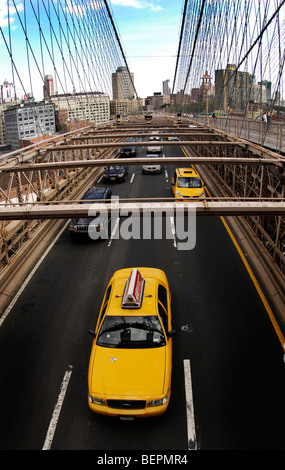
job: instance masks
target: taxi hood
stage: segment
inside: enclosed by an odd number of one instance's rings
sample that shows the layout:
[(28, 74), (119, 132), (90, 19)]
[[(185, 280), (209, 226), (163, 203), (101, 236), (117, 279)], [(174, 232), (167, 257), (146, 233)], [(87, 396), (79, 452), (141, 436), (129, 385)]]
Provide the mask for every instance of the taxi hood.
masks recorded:
[(90, 394), (102, 394), (106, 396), (135, 397), (147, 397), (159, 395), (164, 393), (166, 352), (165, 347), (152, 348), (148, 349), (128, 349), (108, 348), (96, 346), (96, 352), (92, 366), (92, 371), (90, 375), (89, 390)]
[(181, 187), (177, 188), (177, 189), (182, 196), (189, 197), (196, 197), (200, 196), (200, 195), (203, 190), (203, 188), (202, 187), (198, 188), (179, 188)]

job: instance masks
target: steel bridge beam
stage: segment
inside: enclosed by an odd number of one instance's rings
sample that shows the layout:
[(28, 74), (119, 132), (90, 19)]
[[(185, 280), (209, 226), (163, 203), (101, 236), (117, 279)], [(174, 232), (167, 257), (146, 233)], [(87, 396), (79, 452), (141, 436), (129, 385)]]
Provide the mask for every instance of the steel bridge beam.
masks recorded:
[(271, 158), (221, 157), (191, 157), (155, 157), (149, 158), (145, 157), (135, 158), (98, 159), (92, 160), (75, 160), (55, 162), (55, 161), (36, 163), (24, 163), (16, 166), (10, 165), (0, 165), (0, 171), (10, 172), (27, 171), (32, 171), (54, 169), (89, 167), (101, 167), (113, 165), (124, 165), (128, 166), (145, 164), (150, 163), (158, 163), (163, 165), (180, 164), (190, 165), (189, 163), (194, 164), (213, 165), (217, 164), (230, 165), (274, 165), (285, 169), (285, 159), (281, 158)]
[(77, 145), (65, 145), (65, 144), (58, 146), (49, 146), (45, 149), (49, 151), (70, 150), (81, 150), (85, 149), (108, 148), (114, 148), (130, 146), (140, 147), (155, 146), (161, 145), (164, 146), (202, 146), (200, 145), (207, 146), (225, 147), (228, 146), (239, 146), (244, 145), (243, 141), (236, 140), (232, 142), (226, 141), (227, 142), (221, 141), (212, 140), (202, 141), (194, 140), (190, 141), (190, 140), (183, 141), (182, 139), (178, 141), (155, 141), (133, 142), (102, 142), (94, 144), (88, 144), (84, 143)]
[(143, 216), (150, 215), (154, 216), (159, 215), (164, 216), (170, 211), (177, 216), (188, 217), (190, 210), (195, 211), (197, 216), (236, 216), (255, 215), (264, 216), (266, 215), (285, 216), (285, 199), (277, 200), (266, 200), (258, 201), (250, 200), (246, 201), (238, 200), (216, 200), (205, 198), (205, 199), (186, 202), (175, 202), (171, 201), (165, 202), (116, 202), (96, 203), (96, 202), (85, 204), (78, 202), (69, 202), (60, 201), (60, 205), (55, 202), (46, 205), (42, 203), (9, 205), (7, 203), (4, 207), (0, 207), (0, 220), (6, 220), (63, 219), (86, 217), (95, 217), (106, 210), (111, 217), (113, 213), (120, 214), (120, 217), (126, 217), (129, 213), (133, 215)]

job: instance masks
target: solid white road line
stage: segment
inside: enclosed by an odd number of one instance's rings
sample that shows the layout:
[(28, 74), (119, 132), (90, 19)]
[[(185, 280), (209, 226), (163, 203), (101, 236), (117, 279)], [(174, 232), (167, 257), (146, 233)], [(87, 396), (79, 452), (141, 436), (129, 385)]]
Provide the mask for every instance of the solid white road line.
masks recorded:
[(50, 450), (58, 421), (65, 395), (68, 387), (69, 381), (71, 377), (72, 371), (72, 366), (69, 366), (69, 370), (66, 371), (61, 385), (60, 391), (57, 402), (54, 409), (53, 414), (46, 436), (43, 448), (42, 450)]
[(177, 248), (176, 237), (176, 232), (174, 220), (174, 217), (170, 217), (170, 221), (171, 229), (173, 237), (174, 243), (173, 242), (175, 248), (176, 246)]
[(133, 183), (135, 177), (135, 173), (133, 173), (130, 180), (130, 183)]
[(55, 244), (70, 222), (68, 221), (57, 235), (53, 241), (49, 246), (37, 263), (33, 269), (27, 277), (16, 294), (11, 302), (0, 319), (0, 327), (16, 303), (18, 299), (35, 273), (43, 261)]
[(113, 230), (111, 234), (111, 235), (110, 239), (108, 243), (108, 248), (111, 245), (113, 238), (117, 230), (117, 229), (119, 222), (119, 217), (117, 217)]
[(188, 450), (197, 450), (197, 444), (195, 424), (193, 399), (191, 373), (190, 362), (188, 359), (184, 359), (184, 374), (185, 384), (186, 406), (187, 424), (188, 446)]

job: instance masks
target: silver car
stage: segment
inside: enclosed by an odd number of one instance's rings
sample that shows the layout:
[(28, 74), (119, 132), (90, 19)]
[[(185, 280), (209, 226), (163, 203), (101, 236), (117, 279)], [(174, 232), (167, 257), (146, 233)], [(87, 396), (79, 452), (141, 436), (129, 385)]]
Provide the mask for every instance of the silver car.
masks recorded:
[(155, 142), (160, 141), (160, 137), (153, 136), (152, 138), (151, 136), (149, 140), (154, 142), (154, 145), (148, 146), (147, 149), (147, 153), (152, 153), (156, 154), (162, 152), (162, 146), (160, 145), (155, 144)]
[[(156, 163), (150, 163), (142, 165), (142, 172), (145, 173), (161, 173), (162, 171), (162, 167), (160, 164)], [(158, 154), (157, 154), (148, 154), (147, 153), (146, 158), (158, 158), (162, 156)]]

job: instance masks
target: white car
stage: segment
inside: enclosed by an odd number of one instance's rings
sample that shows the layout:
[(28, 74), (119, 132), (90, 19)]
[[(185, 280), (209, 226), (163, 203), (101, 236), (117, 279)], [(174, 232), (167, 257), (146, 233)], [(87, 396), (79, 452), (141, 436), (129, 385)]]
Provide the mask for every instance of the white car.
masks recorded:
[[(147, 147), (147, 153), (157, 153), (155, 154), (162, 152), (162, 146), (160, 145), (152, 145)], [(156, 141), (154, 142), (160, 141), (160, 137), (156, 136), (151, 136), (149, 140), (152, 141)]]
[(162, 151), (162, 146), (148, 146), (147, 149), (147, 153), (155, 153), (155, 154), (163, 152)]
[[(162, 167), (160, 164), (156, 163), (150, 164), (152, 163), (150, 163), (142, 165), (142, 172), (145, 173), (161, 173), (162, 171)], [(146, 158), (158, 158), (162, 156), (158, 154), (157, 154), (148, 154), (147, 153)]]

